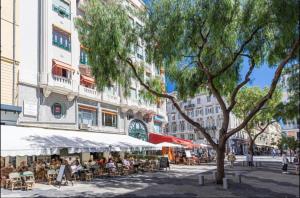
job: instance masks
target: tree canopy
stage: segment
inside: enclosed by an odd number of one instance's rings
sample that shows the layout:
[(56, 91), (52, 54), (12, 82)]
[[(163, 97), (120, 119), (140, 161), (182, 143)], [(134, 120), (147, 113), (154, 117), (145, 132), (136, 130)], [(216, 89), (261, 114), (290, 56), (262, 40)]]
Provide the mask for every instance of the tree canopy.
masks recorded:
[[(247, 124), (245, 128), (252, 133), (262, 130), (261, 129), (260, 127), (271, 124), (271, 122), (276, 120), (277, 119), (276, 114), (277, 116), (277, 107), (280, 103), (282, 94), (281, 95), (281, 90), (278, 89), (277, 88), (272, 97), (264, 106)], [(266, 88), (262, 89), (259, 87), (246, 87), (242, 89), (241, 90), (237, 96), (237, 103), (233, 110), (234, 115), (236, 115), (239, 119), (243, 120), (247, 116), (249, 111), (250, 111), (260, 98), (264, 96), (268, 91), (269, 88), (265, 87)]]
[[(139, 13), (129, 7), (127, 1), (89, 0), (83, 8), (85, 15), (76, 21), (80, 42), (89, 49), (88, 57), (99, 90), (113, 83), (118, 83), (123, 89), (124, 94), (128, 94), (132, 77), (138, 81), (143, 89), (156, 98), (166, 98), (170, 100), (183, 118), (201, 132), (217, 152), (218, 158), (218, 182), (221, 182), (224, 175), (224, 151), (226, 142), (229, 137), (244, 128), (249, 121), (253, 118), (273, 95), (283, 69), (290, 62), (297, 59), (299, 44), (299, 0), (284, 1), (278, 0), (262, 0), (258, 1), (246, 0), (182, 0), (178, 1), (170, 0), (154, 0), (144, 9), (140, 9)], [(230, 113), (236, 104), (236, 97), (239, 91), (250, 81), (253, 68), (259, 68), (263, 63), (277, 68), (267, 93), (261, 97), (237, 127), (228, 130)], [(188, 116), (181, 108), (176, 100), (193, 96), (201, 90), (208, 90), (217, 100), (221, 108), (224, 119), (219, 134), (219, 143), (215, 142), (203, 126)], [(144, 66), (152, 62), (156, 68), (165, 70), (165, 76), (175, 83), (178, 97), (172, 96), (164, 91), (161, 80), (156, 76), (145, 82)], [(145, 48), (146, 61), (141, 61), (135, 55), (140, 48)], [(131, 23), (132, 14), (139, 17), (140, 25)], [(248, 71), (245, 76), (241, 76), (241, 70), (244, 65)], [(224, 101), (224, 97), (229, 97), (228, 101)]]

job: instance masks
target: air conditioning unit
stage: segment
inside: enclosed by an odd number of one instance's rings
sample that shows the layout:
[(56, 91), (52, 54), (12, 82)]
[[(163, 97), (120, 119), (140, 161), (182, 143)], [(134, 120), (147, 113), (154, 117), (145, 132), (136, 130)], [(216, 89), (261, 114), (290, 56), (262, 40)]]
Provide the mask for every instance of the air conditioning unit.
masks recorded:
[(79, 128), (80, 129), (89, 129), (91, 127), (87, 124), (80, 123)]

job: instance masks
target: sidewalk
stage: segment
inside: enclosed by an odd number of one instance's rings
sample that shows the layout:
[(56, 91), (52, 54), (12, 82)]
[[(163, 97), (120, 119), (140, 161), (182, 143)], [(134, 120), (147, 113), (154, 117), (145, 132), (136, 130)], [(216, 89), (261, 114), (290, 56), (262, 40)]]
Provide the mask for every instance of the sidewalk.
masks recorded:
[(198, 177), (199, 173), (207, 172), (215, 169), (215, 166), (210, 165), (192, 166), (184, 166), (172, 165), (170, 171), (164, 171), (153, 173), (147, 173), (121, 177), (95, 179), (91, 182), (76, 182), (74, 186), (63, 186), (59, 189), (53, 186), (42, 184), (37, 184), (32, 191), (24, 191), (16, 190), (12, 192), (9, 190), (3, 189), (1, 192), (1, 197), (90, 197), (90, 196), (105, 197), (184, 197), (188, 198), (193, 197), (268, 197), (272, 198), (279, 197), (299, 197), (299, 177), (295, 175), (281, 173), (281, 163), (277, 162), (263, 162), (261, 167), (255, 167), (251, 168), (247, 167), (237, 166), (232, 169), (226, 167), (226, 171), (242, 171), (246, 173), (242, 178), (242, 184), (239, 184), (229, 176), (229, 190), (224, 190), (221, 185), (215, 185), (210, 173), (205, 179), (205, 185), (201, 187), (198, 183)]

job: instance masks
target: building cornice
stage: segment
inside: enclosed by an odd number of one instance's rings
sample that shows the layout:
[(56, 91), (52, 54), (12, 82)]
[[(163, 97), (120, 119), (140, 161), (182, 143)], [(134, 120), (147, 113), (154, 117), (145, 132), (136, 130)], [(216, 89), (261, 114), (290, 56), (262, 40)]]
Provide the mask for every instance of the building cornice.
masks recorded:
[[(1, 61), (8, 62), (6, 63), (13, 64), (14, 63), (13, 59), (8, 58), (3, 56), (1, 56)], [(19, 65), (21, 63), (19, 61), (15, 61), (15, 64)]]

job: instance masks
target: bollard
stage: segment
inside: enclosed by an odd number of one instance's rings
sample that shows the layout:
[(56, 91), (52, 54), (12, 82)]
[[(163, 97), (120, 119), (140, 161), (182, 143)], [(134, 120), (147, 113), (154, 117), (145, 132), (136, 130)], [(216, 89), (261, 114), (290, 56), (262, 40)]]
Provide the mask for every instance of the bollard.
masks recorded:
[(204, 175), (200, 174), (199, 177), (199, 183), (200, 185), (204, 185)]
[(223, 179), (223, 189), (228, 189), (228, 180), (225, 176)]
[(212, 173), (213, 180), (215, 180), (216, 182), (217, 178), (217, 173), (218, 172), (214, 171)]
[(236, 173), (236, 175), (235, 176), (238, 183), (241, 183), (241, 174), (240, 173)]

